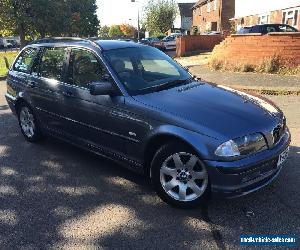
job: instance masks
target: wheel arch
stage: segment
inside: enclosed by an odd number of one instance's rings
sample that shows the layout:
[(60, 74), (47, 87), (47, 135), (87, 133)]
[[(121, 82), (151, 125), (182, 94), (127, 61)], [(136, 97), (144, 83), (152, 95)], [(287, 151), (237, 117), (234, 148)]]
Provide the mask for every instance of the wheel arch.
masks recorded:
[(21, 97), (17, 98), (17, 99), (14, 106), (15, 106), (16, 114), (18, 114), (20, 106), (22, 105), (20, 104), (25, 104), (29, 106), (31, 108), (32, 108), (29, 102), (24, 99), (23, 97)]
[(205, 145), (204, 141), (201, 141), (201, 135), (194, 132), (172, 126), (167, 128), (161, 128), (159, 132), (152, 134), (148, 139), (145, 146), (144, 155), (144, 172), (146, 176), (150, 176), (151, 163), (154, 156), (158, 149), (165, 144), (173, 141), (176, 142), (182, 143), (191, 148), (191, 150), (195, 151), (201, 159), (207, 159), (208, 155), (209, 155), (209, 151)]

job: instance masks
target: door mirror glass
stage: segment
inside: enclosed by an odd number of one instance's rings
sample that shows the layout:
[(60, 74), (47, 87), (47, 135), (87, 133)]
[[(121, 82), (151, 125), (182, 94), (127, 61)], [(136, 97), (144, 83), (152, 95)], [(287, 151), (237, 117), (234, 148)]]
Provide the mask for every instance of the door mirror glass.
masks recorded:
[(95, 96), (98, 95), (112, 95), (116, 94), (116, 91), (112, 83), (110, 82), (92, 82), (90, 85), (90, 94)]

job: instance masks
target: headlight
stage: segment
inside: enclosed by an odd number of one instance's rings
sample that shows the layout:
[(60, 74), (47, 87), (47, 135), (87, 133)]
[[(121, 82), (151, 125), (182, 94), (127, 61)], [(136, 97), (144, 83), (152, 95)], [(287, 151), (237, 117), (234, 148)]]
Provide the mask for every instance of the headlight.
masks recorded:
[(228, 141), (222, 144), (216, 149), (215, 153), (217, 156), (226, 157), (234, 157), (243, 155), (247, 155), (258, 152), (267, 148), (266, 142), (262, 134), (258, 133), (254, 133), (256, 134), (253, 134), (238, 138)]

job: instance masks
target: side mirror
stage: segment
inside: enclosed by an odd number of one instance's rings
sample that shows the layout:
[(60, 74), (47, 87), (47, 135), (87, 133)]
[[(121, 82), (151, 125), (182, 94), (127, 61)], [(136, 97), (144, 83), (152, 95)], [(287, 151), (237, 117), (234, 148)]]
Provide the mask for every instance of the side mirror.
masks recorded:
[(110, 82), (92, 82), (90, 85), (90, 94), (95, 96), (98, 95), (112, 95), (116, 93), (116, 91), (112, 83)]

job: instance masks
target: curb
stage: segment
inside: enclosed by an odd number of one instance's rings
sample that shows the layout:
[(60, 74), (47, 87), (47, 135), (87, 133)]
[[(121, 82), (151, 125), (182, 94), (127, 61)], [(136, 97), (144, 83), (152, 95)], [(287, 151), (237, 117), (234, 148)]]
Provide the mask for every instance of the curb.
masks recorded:
[(300, 90), (284, 90), (266, 89), (257, 89), (241, 87), (235, 87), (233, 88), (246, 92), (248, 92), (262, 95), (279, 96), (300, 96)]

